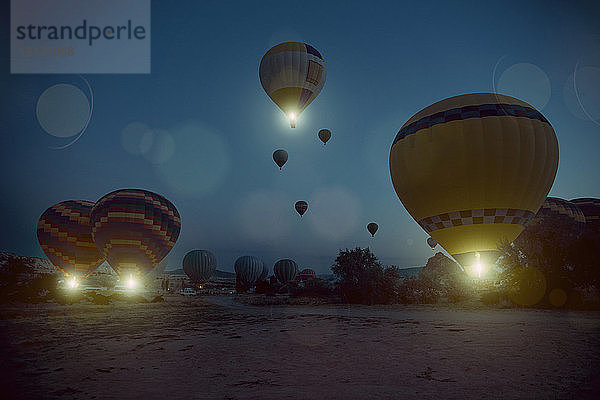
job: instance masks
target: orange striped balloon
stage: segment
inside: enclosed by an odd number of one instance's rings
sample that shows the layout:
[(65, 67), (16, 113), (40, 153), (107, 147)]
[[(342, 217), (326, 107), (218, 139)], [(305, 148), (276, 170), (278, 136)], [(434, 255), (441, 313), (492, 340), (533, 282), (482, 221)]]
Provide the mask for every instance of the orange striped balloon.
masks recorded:
[(105, 260), (93, 243), (91, 228), (89, 223), (93, 202), (78, 200), (69, 200), (54, 205), (48, 208), (40, 217), (37, 226), (37, 236), (41, 247), (48, 258), (65, 276), (72, 277), (78, 280), (83, 279), (91, 273)]
[(95, 244), (115, 271), (121, 276), (127, 273), (138, 277), (149, 272), (167, 255), (174, 245), (179, 235), (181, 226), (181, 218), (175, 206), (164, 197), (150, 191), (138, 189), (125, 189), (112, 192), (101, 198), (92, 209), (91, 216), (92, 233)]

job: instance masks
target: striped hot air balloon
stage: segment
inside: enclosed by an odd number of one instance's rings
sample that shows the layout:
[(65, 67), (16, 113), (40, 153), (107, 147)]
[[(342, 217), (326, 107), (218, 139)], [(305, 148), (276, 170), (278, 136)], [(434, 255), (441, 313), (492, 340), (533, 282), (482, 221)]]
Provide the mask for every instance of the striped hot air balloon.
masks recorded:
[(596, 198), (579, 198), (571, 200), (571, 202), (579, 207), (583, 213), (585, 217), (586, 224), (586, 230), (591, 233), (600, 234), (600, 199)]
[(101, 198), (92, 209), (91, 216), (92, 233), (95, 244), (115, 271), (121, 276), (126, 274), (136, 278), (152, 270), (169, 252), (174, 245), (179, 235), (181, 226), (181, 218), (175, 206), (164, 197), (150, 191), (139, 189), (122, 189), (110, 193)]
[(81, 200), (70, 200), (53, 205), (44, 212), (39, 219), (37, 226), (37, 235), (41, 248), (52, 263), (59, 270), (66, 276), (80, 281), (88, 276), (103, 262), (104, 258), (95, 245), (92, 239), (92, 231), (90, 225), (90, 214), (95, 203)]
[(192, 250), (185, 255), (182, 263), (183, 269), (186, 274), (194, 284), (199, 285), (203, 284), (210, 279), (216, 268), (216, 258), (214, 254), (207, 250)]
[(560, 198), (552, 197), (547, 197), (543, 204), (538, 211), (529, 224), (529, 226), (535, 226), (540, 225), (545, 226), (549, 229), (554, 229), (559, 228), (556, 224), (560, 224), (560, 230), (575, 238), (582, 236), (581, 235), (584, 231), (586, 222), (585, 217), (582, 211), (576, 204)]
[(306, 268), (301, 271), (298, 274), (296, 278), (299, 280), (306, 280), (317, 277), (316, 276), (316, 272), (310, 268)]
[(263, 88), (267, 94), (273, 101), (289, 118), (291, 127), (294, 128), (296, 119), (311, 102), (315, 99), (322, 89), (326, 78), (326, 67), (323, 57), (315, 48), (308, 44), (299, 42), (286, 42), (277, 45), (270, 49), (262, 58), (259, 69), (260, 80)]
[(277, 279), (283, 284), (285, 284), (290, 281), (294, 280), (298, 272), (298, 266), (294, 260), (288, 259), (281, 259), (276, 262), (274, 266), (274, 274)]
[(263, 272), (263, 262), (258, 258), (254, 256), (241, 256), (235, 261), (234, 268), (237, 278), (242, 285), (249, 288), (255, 285), (258, 280)]
[(436, 240), (431, 237), (430, 236), (427, 240), (427, 244), (431, 247), (432, 251), (436, 247), (438, 243), (437, 244)]
[(308, 208), (308, 203), (305, 201), (297, 201), (294, 206), (295, 209), (301, 217), (302, 217), (307, 210)]
[(258, 280), (261, 281), (265, 281), (268, 276), (269, 272), (269, 269), (266, 263), (265, 264), (263, 260), (263, 269), (261, 274)]
[(558, 166), (558, 143), (553, 128), (543, 115), (528, 104), (512, 97), (497, 94), (481, 93), (456, 96), (438, 102), (420, 111), (408, 120), (398, 132), (391, 146), (389, 161), (391, 178), (398, 197), (416, 222), (464, 267), (481, 264), (492, 265), (498, 256), (497, 245), (503, 240), (513, 242), (542, 204), (552, 186)]

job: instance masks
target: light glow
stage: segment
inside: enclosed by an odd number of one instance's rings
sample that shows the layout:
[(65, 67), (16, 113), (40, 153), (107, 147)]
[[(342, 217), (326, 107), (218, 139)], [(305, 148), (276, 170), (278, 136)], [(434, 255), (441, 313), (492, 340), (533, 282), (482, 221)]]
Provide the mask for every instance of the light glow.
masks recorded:
[(296, 119), (297, 117), (295, 113), (293, 112), (292, 112), (288, 114), (288, 120), (289, 118), (291, 128), (295, 128)]
[(79, 285), (79, 283), (76, 278), (70, 278), (67, 282), (68, 286), (70, 289), (74, 289), (78, 287)]
[(126, 287), (131, 290), (135, 289), (136, 285), (137, 287), (137, 282), (133, 276), (131, 276), (127, 279), (126, 283)]
[(482, 264), (479, 262), (478, 261), (475, 265), (475, 270), (477, 274), (478, 278), (481, 278), (481, 275), (483, 268)]

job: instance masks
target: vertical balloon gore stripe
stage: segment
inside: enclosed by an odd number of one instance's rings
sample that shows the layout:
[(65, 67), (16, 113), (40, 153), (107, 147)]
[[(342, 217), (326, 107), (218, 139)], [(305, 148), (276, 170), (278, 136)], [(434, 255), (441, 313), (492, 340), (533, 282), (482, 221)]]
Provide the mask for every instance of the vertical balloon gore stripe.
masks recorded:
[(300, 109), (304, 108), (304, 107), (307, 102), (311, 97), (313, 93), (313, 92), (307, 89), (302, 89), (302, 90), (298, 103), (298, 108)]

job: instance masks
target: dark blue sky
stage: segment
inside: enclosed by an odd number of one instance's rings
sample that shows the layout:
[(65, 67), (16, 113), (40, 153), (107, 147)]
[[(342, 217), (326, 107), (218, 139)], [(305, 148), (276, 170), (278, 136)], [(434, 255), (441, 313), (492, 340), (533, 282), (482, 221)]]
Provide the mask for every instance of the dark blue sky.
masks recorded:
[[(148, 75), (85, 75), (94, 92), (94, 111), (88, 128), (79, 141), (62, 151), (48, 148), (66, 141), (47, 134), (36, 120), (36, 101), (45, 88), (65, 82), (84, 87), (76, 75), (10, 75), (9, 70), (8, 2), (2, 4), (3, 59), (0, 65), (0, 176), (2, 180), (0, 250), (42, 256), (34, 231), (39, 216), (49, 205), (68, 199), (96, 200), (111, 190), (131, 187), (144, 188), (165, 195), (178, 207), (183, 224), (179, 241), (168, 257), (169, 267), (179, 266), (185, 252), (194, 248), (212, 249), (222, 270), (232, 270), (235, 258), (244, 254), (257, 254), (270, 264), (280, 258), (292, 257), (300, 264), (325, 273), (341, 247), (370, 246), (383, 262), (404, 267), (424, 264), (432, 252), (425, 243), (427, 236), (407, 213), (394, 192), (389, 175), (388, 158), (391, 141), (404, 122), (423, 107), (447, 97), (464, 93), (493, 91), (514, 95), (537, 106), (555, 128), (560, 146), (560, 165), (551, 195), (569, 199), (584, 196), (600, 197), (600, 97), (600, 7), (592, 2), (513, 1), (498, 2), (265, 2), (229, 3), (220, 1), (152, 2), (152, 73)], [(290, 129), (283, 116), (262, 90), (258, 77), (259, 60), (270, 47), (282, 41), (305, 41), (322, 52), (328, 68), (324, 90), (302, 115), (295, 130)], [(122, 143), (122, 131), (135, 121), (153, 128), (153, 146), (145, 156), (128, 153)], [(278, 147), (286, 149), (291, 157), (281, 173), (270, 156)], [(295, 200), (308, 200), (310, 209), (301, 220), (293, 209)], [(320, 128), (332, 129), (332, 140), (324, 147), (315, 135)], [(374, 220), (381, 228), (373, 240), (364, 226)], [(577, 88), (581, 104), (574, 95), (573, 75), (577, 64)]]

